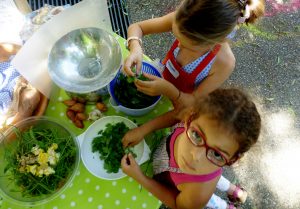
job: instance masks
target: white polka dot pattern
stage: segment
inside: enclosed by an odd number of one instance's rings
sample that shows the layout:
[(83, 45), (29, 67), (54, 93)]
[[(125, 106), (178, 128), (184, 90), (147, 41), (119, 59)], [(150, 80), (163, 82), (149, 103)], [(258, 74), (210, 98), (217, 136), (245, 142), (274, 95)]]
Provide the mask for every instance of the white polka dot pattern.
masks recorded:
[(71, 207), (75, 207), (76, 205), (76, 204), (73, 200), (70, 204)]
[(10, 62), (1, 62), (0, 65), (0, 115), (3, 114), (3, 115), (6, 114), (11, 103), (13, 98), (13, 91), (17, 80), (20, 76), (20, 75), (16, 69), (15, 70), (11, 64), (10, 66)]

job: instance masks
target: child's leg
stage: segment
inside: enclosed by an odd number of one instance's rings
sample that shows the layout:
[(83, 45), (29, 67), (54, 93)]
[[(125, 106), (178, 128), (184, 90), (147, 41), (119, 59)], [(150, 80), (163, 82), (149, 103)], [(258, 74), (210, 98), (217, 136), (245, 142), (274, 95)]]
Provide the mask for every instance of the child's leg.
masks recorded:
[(247, 192), (241, 188), (233, 184), (231, 184), (229, 180), (222, 176), (221, 176), (217, 184), (217, 187), (220, 191), (227, 192), (228, 196), (233, 200), (231, 201), (238, 201), (242, 203), (244, 203), (246, 200), (247, 196)]
[(234, 204), (229, 202), (229, 203), (224, 200), (218, 196), (214, 194), (213, 194), (206, 206), (207, 208), (214, 209), (240, 209), (240, 207), (235, 207)]
[(221, 176), (217, 184), (217, 188), (221, 191), (223, 192), (227, 192), (230, 188), (231, 184), (229, 180), (222, 176)]
[(226, 209), (227, 207), (227, 202), (218, 196), (214, 194), (213, 194), (206, 206), (207, 207), (214, 209)]

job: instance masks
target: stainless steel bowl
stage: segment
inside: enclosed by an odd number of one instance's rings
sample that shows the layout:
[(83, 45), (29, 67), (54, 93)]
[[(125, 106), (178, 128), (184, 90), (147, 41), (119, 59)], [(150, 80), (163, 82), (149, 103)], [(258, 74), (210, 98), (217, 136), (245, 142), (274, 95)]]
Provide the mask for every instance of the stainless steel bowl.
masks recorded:
[(122, 55), (120, 45), (113, 35), (103, 29), (97, 28), (81, 28), (72, 31), (60, 38), (54, 45), (49, 54), (48, 61), (48, 69), (51, 79), (61, 88), (68, 92), (83, 95), (89, 99), (89, 94), (93, 94), (92, 100), (95, 100), (94, 94), (106, 88), (106, 86), (115, 76), (122, 64)]

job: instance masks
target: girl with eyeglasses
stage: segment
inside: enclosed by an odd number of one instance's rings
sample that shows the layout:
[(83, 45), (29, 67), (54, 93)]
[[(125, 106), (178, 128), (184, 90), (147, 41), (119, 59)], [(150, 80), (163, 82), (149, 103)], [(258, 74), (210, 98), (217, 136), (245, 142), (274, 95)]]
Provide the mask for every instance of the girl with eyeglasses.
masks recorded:
[(159, 129), (173, 126), (173, 132), (160, 143), (159, 147), (155, 150), (153, 162), (153, 170), (154, 174), (153, 179), (145, 176), (131, 154), (124, 156), (121, 162), (123, 172), (134, 179), (166, 205), (173, 209), (198, 209), (206, 206), (212, 208), (235, 208), (235, 206), (227, 203), (216, 195), (213, 194), (221, 177), (223, 166), (230, 166), (235, 162), (256, 143), (260, 132), (261, 124), (260, 116), (254, 103), (242, 92), (236, 89), (218, 89), (205, 96), (201, 97), (189, 108), (177, 113), (179, 119), (173, 120), (164, 120), (160, 117), (154, 119), (136, 128), (129, 131), (122, 140), (124, 146), (132, 146), (138, 143), (148, 134)]

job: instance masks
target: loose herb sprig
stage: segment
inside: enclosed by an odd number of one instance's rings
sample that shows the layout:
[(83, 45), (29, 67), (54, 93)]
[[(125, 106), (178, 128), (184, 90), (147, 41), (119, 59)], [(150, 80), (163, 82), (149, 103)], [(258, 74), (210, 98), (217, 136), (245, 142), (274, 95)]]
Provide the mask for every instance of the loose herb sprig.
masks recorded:
[(104, 161), (104, 169), (109, 173), (116, 173), (118, 172), (120, 167), (121, 167), (121, 160), (124, 155), (129, 153), (129, 152), (133, 154), (134, 158), (136, 155), (129, 147), (124, 149), (121, 140), (125, 134), (129, 129), (125, 124), (124, 122), (119, 122), (115, 124), (109, 124), (111, 123), (106, 124), (106, 128), (105, 129), (98, 132), (98, 136), (93, 139), (92, 144), (92, 152), (99, 152), (100, 156), (100, 159)]
[[(4, 169), (4, 173), (11, 176), (10, 178), (11, 182), (15, 182), (18, 187), (13, 190), (16, 192), (21, 192), (22, 196), (31, 197), (50, 194), (54, 192), (63, 186), (73, 171), (76, 159), (76, 146), (71, 136), (62, 136), (57, 129), (53, 128), (31, 127), (22, 133), (19, 129), (15, 129), (17, 139), (6, 146), (4, 156), (6, 164)], [(20, 162), (18, 159), (22, 156), (28, 156), (31, 152), (33, 147), (38, 147), (41, 149), (46, 150), (53, 145), (53, 143), (57, 144), (56, 152), (60, 154), (58, 161), (54, 167), (55, 173), (46, 176), (46, 175), (37, 176), (29, 172), (20, 171)]]
[(158, 147), (163, 139), (164, 138), (169, 135), (169, 131), (171, 131), (167, 128), (165, 129), (161, 129), (154, 132), (147, 137), (147, 141), (151, 151), (149, 158), (150, 159), (143, 164), (144, 169), (145, 167), (144, 172), (146, 175), (151, 177), (153, 174), (151, 169), (148, 168), (151, 168), (153, 161), (154, 153), (155, 151)]

